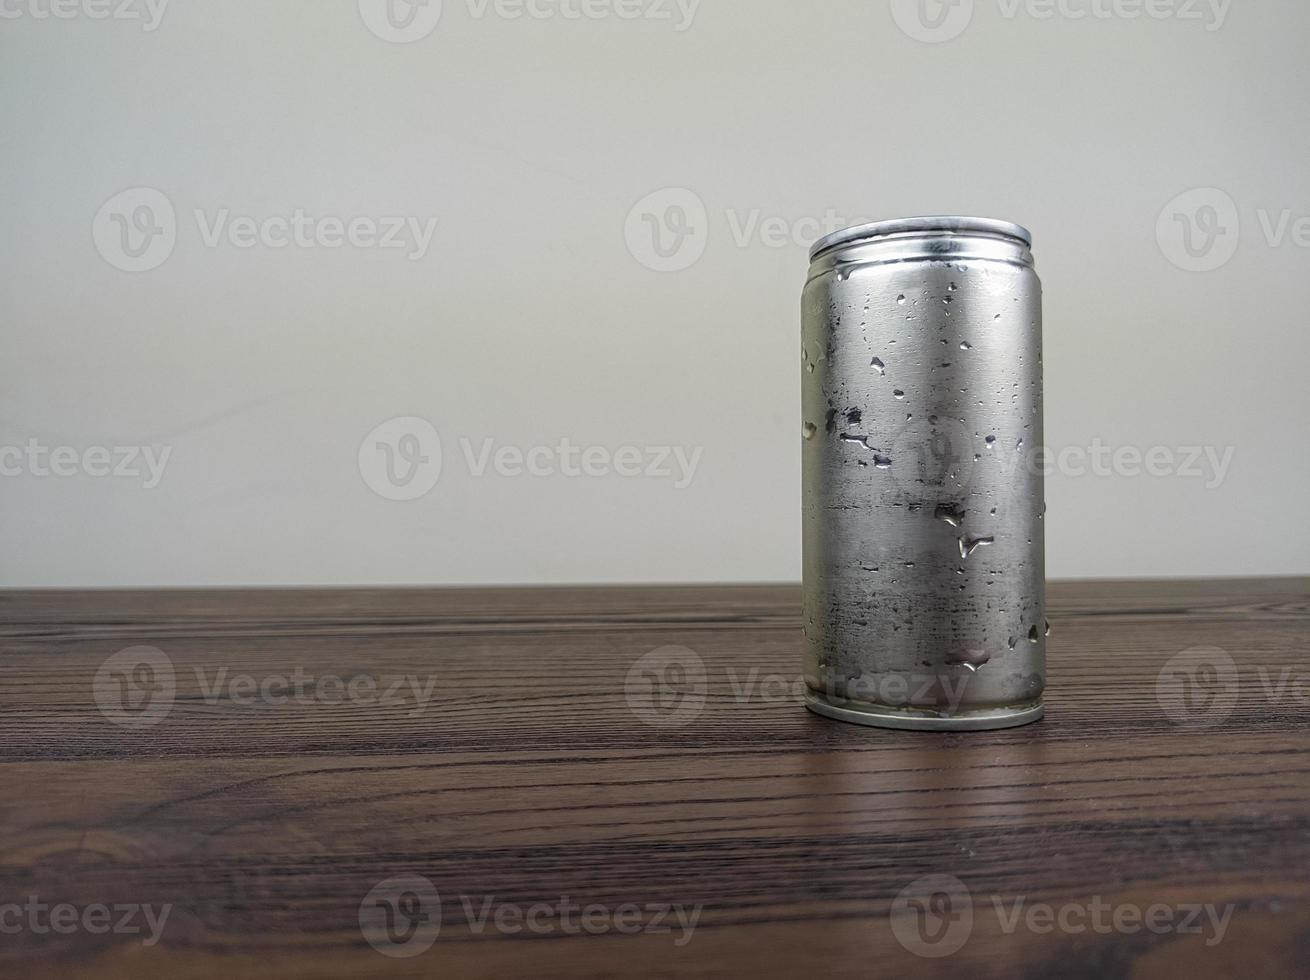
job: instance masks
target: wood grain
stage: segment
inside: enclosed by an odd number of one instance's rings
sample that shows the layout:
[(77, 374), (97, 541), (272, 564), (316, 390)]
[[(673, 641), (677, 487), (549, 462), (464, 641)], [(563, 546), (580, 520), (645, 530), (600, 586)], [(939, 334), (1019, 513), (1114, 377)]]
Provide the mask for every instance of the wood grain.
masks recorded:
[[(799, 706), (799, 591), (795, 586), (536, 589), (0, 593), (0, 971), (9, 976), (789, 976), (809, 972), (845, 976), (1310, 976), (1310, 584), (1306, 579), (1052, 584), (1047, 719), (1009, 732), (952, 735), (869, 730), (813, 717)], [(360, 906), (379, 881), (422, 875), (441, 897), (426, 907), (441, 930), (429, 947), (409, 959), (382, 955), (361, 929)], [(162, 650), (172, 670), (172, 705), (151, 727), (124, 728), (99, 706), (96, 679), (107, 657), (137, 645)], [(896, 897), (924, 876), (946, 874), (965, 886), (974, 922), (959, 950), (935, 959), (897, 939), (909, 921)], [(156, 945), (137, 934), (39, 931), (30, 925), (29, 897), (46, 904), (171, 907)], [(1233, 659), (1231, 695), (1183, 717), (1160, 673), (1182, 650), (1218, 647)], [(662, 705), (632, 668), (653, 649), (685, 647), (705, 671), (675, 679)], [(1155, 907), (1166, 928), (1092, 927), (1097, 902), (1123, 917)], [(357, 687), (414, 679), (392, 702), (341, 696), (332, 677)], [(1228, 914), (1222, 934), (1179, 928), (1193, 905)], [(563, 900), (593, 910), (594, 935), (559, 914)], [(1042, 906), (1065, 914), (1065, 926), (1042, 929)], [(230, 682), (245, 675), (267, 692), (247, 697)], [(516, 929), (514, 915), (538, 906), (534, 929)], [(661, 908), (699, 915), (689, 933)], [(481, 909), (501, 910), (502, 925), (477, 919)]]

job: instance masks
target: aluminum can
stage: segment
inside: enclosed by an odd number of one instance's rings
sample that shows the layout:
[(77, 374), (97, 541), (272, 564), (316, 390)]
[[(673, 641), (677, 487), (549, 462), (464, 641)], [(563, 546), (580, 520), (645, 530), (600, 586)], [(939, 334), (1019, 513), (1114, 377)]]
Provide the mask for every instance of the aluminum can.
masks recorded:
[(921, 217), (877, 222), (836, 232), (815, 243), (802, 301), (803, 613), (806, 704), (811, 710), (831, 718), (881, 727), (940, 730), (982, 730), (1019, 726), (1041, 718), (1045, 676), (1044, 524), (1042, 395), (1041, 286), (1033, 266), (1030, 233), (1009, 221), (962, 217)]

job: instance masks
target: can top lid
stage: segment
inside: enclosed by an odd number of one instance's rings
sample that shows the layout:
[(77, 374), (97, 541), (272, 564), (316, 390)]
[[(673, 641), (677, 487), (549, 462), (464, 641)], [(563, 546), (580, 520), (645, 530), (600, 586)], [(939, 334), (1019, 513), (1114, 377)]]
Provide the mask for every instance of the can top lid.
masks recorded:
[(809, 252), (811, 260), (823, 252), (835, 247), (873, 238), (906, 233), (930, 233), (959, 234), (979, 233), (1004, 236), (1018, 240), (1026, 246), (1032, 246), (1031, 233), (1024, 227), (1004, 220), (963, 216), (919, 216), (879, 221), (858, 225), (832, 233), (816, 241)]

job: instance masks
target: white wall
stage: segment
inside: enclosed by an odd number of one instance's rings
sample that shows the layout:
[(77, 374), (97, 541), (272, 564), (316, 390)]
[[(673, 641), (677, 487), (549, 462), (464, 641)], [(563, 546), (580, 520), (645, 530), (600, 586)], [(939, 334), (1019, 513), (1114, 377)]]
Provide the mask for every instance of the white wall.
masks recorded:
[[(985, 0), (951, 9), (938, 42), (912, 39), (883, 2), (706, 0), (691, 9), (649, 0), (587, 2), (600, 19), (567, 17), (583, 0), (535, 0), (538, 16), (480, 0), (447, 0), (432, 31), (408, 44), (380, 40), (352, 0), (171, 0), (158, 23), (95, 17), (97, 0), (68, 0), (71, 19), (41, 18), (51, 0), (4, 0), (0, 31), (1, 336), (0, 579), (4, 585), (334, 584), (797, 579), (799, 572), (799, 291), (806, 267), (804, 245), (761, 237), (760, 227), (808, 238), (828, 210), (850, 219), (948, 212), (1001, 216), (1031, 227), (1046, 297), (1047, 445), (1235, 449), (1225, 477), (1058, 474), (1048, 481), (1048, 568), (1053, 577), (1302, 573), (1310, 571), (1306, 521), (1310, 252), (1295, 219), (1310, 213), (1309, 6), (1299, 0), (1236, 3), (1148, 0), (1163, 19), (1125, 17), (1132, 4), (1070, 0), (1049, 19), (1039, 1)], [(701, 450), (688, 487), (668, 477), (473, 475), (460, 443), (556, 447), (562, 437), (576, 445)], [(197, 218), (290, 216), (298, 207), (314, 217), (437, 219), (426, 255), (373, 247), (207, 245)], [(385, 499), (384, 461), (370, 430), (401, 415), (428, 419), (441, 440), (411, 432), (442, 471), (428, 493), (410, 502)], [(115, 219), (152, 199), (115, 197), (138, 186), (162, 193), (177, 216), (174, 237), (159, 206), (140, 271), (128, 273)], [(95, 447), (170, 450), (161, 478), (103, 475)], [(661, 272), (642, 213), (676, 217), (669, 204), (689, 204), (692, 231)], [(1219, 268), (1190, 272), (1173, 212), (1207, 217), (1225, 229), (1196, 263)], [(67, 446), (58, 465), (76, 475), (53, 476), (39, 451)], [(1281, 245), (1263, 224), (1292, 212)], [(368, 21), (384, 26), (378, 0), (364, 0)], [(914, 3), (892, 4), (912, 33)], [(431, 483), (431, 462), (407, 489)]]

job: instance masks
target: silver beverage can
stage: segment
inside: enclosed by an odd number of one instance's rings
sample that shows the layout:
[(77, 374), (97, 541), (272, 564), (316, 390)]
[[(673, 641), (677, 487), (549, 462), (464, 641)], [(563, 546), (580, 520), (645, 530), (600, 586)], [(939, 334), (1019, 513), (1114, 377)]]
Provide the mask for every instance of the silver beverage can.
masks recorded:
[(862, 225), (829, 235), (814, 245), (802, 303), (802, 381), (804, 668), (809, 709), (835, 719), (883, 727), (940, 730), (982, 730), (1017, 726), (1040, 719), (1045, 678), (1044, 523), (1043, 475), (1036, 461), (1042, 442), (1041, 290), (1026, 229), (1004, 221), (962, 217), (919, 217)]

